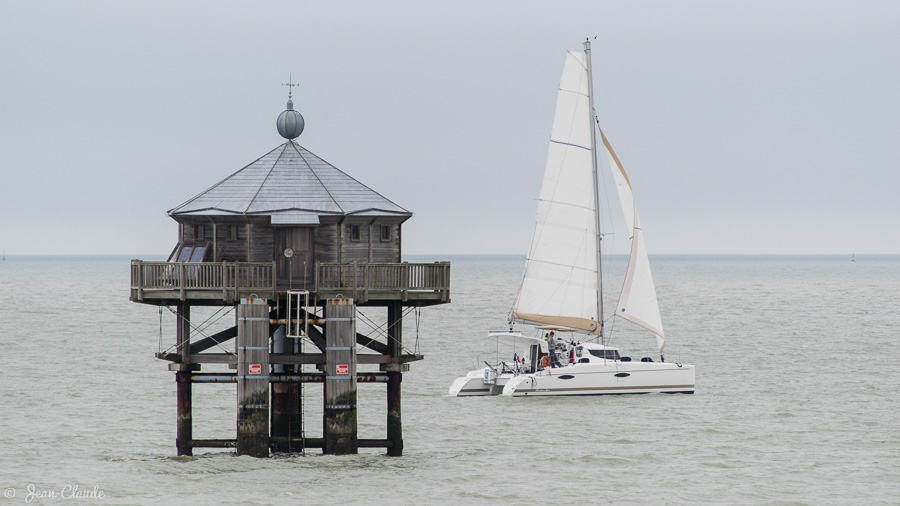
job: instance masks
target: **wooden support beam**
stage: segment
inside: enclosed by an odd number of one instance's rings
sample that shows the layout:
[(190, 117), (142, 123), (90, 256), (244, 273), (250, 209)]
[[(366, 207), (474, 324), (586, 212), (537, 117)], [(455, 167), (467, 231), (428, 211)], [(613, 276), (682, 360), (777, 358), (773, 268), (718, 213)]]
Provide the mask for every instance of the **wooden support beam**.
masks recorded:
[(236, 445), (236, 439), (204, 439), (202, 440), (190, 440), (190, 446), (194, 448), (234, 448)]
[[(386, 354), (390, 353), (389, 347), (371, 337), (356, 333), (356, 343), (360, 345), (368, 348), (381, 354)], [(322, 348), (324, 347), (324, 338), (321, 331), (314, 326), (310, 326), (309, 333), (313, 343)]]
[[(269, 355), (269, 364), (301, 364), (322, 365), (326, 362), (325, 354), (321, 353), (290, 354), (280, 353), (273, 353)], [(399, 359), (386, 354), (377, 355), (373, 354), (357, 354), (357, 364), (404, 364), (424, 359), (423, 355), (401, 355)], [(195, 355), (190, 355), (187, 361), (193, 364), (227, 364), (238, 363), (237, 355), (229, 353), (203, 353)], [(181, 356), (172, 354), (161, 354), (156, 357), (174, 362), (181, 362)], [(401, 370), (399, 367), (392, 370)]]
[[(303, 445), (307, 448), (324, 448), (325, 442), (325, 438), (307, 438), (303, 439), (297, 438), (272, 438), (273, 442), (284, 445), (290, 444), (296, 447)], [(388, 448), (391, 442), (386, 439), (358, 439), (358, 447), (363, 448)]]
[(236, 444), (237, 454), (258, 457), (268, 457), (269, 453), (269, 371), (269, 321), (267, 301), (263, 299), (243, 299), (237, 307), (237, 346), (238, 356), (237, 391), (237, 437)]
[[(269, 377), (269, 383), (276, 383), (283, 382), (290, 383), (325, 383), (325, 375), (321, 373), (303, 373), (301, 374), (274, 374)], [(193, 383), (235, 383), (237, 380), (237, 374), (233, 373), (192, 373), (189, 380)], [(389, 379), (388, 373), (377, 372), (358, 372), (356, 376), (357, 383), (387, 383)]]
[(324, 353), (326, 346), (326, 341), (325, 336), (320, 329), (315, 326), (309, 326), (308, 330), (309, 336), (310, 341)]
[(189, 345), (190, 354), (197, 354), (208, 349), (234, 338), (237, 336), (237, 326), (235, 326), (217, 333), (213, 335), (200, 340)]
[(390, 350), (389, 346), (375, 340), (374, 338), (360, 334), (356, 334), (356, 340), (357, 344), (368, 348), (381, 354), (389, 354)]
[(326, 323), (326, 349), (323, 434), (324, 438), (324, 454), (358, 454), (357, 419), (356, 350), (355, 346), (356, 326), (356, 309), (353, 299), (328, 299), (325, 307)]

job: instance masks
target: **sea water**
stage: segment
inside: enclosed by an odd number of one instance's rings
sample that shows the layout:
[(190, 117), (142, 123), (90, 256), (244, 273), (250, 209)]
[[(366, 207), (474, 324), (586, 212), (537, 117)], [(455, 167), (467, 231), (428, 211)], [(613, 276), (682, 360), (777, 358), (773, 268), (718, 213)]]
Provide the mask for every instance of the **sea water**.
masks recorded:
[[(452, 380), (489, 359), (513, 357), (485, 337), (489, 330), (503, 330), (524, 267), (522, 257), (409, 257), (410, 261), (452, 260), (451, 304), (408, 313), (404, 321), (404, 346), (425, 356), (403, 376), (403, 458), (386, 458), (383, 449), (362, 449), (357, 456), (322, 456), (320, 452), (263, 459), (235, 456), (232, 450), (195, 449), (195, 457), (175, 457), (175, 377), (154, 354), (174, 344), (174, 317), (167, 309), (129, 302), (129, 257), (9, 257), (0, 263), (0, 492), (6, 504), (76, 502), (108, 504), (468, 504), (507, 503), (616, 504), (898, 504), (900, 500), (900, 370), (896, 343), (900, 329), (900, 256), (845, 256), (655, 256), (651, 259), (668, 340), (667, 360), (696, 364), (696, 394), (535, 398), (450, 398), (446, 393)], [(233, 385), (194, 385), (194, 438), (234, 438), (236, 401)], [(384, 385), (359, 385), (359, 436), (384, 439), (386, 414)], [(657, 356), (652, 338), (614, 319), (606, 324), (614, 345), (633, 356)], [(321, 385), (307, 385), (306, 436), (321, 437)], [(615, 256), (604, 265), (607, 315), (613, 308), (624, 260)], [(194, 311), (194, 320), (209, 332), (233, 324), (233, 312)], [(367, 332), (367, 318), (377, 328), (384, 315), (364, 308), (357, 331)]]

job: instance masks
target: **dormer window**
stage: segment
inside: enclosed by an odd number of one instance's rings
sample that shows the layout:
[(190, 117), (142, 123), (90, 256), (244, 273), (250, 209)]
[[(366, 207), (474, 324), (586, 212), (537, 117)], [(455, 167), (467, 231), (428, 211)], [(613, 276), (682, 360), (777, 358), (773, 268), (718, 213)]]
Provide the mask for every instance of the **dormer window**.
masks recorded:
[(350, 230), (350, 241), (355, 242), (359, 242), (360, 240), (360, 226), (358, 225), (351, 225), (349, 226)]
[(381, 242), (389, 242), (391, 239), (391, 225), (382, 225), (380, 228), (380, 238)]

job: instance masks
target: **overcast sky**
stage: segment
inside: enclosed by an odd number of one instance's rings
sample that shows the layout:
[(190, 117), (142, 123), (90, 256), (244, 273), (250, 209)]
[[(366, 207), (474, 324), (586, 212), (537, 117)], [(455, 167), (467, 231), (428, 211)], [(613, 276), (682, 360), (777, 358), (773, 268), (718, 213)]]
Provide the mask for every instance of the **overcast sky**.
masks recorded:
[(214, 2), (27, 1), (0, 0), (0, 248), (11, 254), (166, 254), (175, 246), (177, 226), (165, 213), (281, 144), (274, 121), (285, 105), (289, 72), (298, 83), (293, 101), (308, 123), (297, 142), (416, 215), (404, 227), (404, 254), (525, 254), (529, 244), (565, 50), (581, 50), (581, 40), (594, 36), (595, 101), (602, 126), (632, 179), (649, 253), (900, 253), (900, 1), (858, 1), (566, 1)]

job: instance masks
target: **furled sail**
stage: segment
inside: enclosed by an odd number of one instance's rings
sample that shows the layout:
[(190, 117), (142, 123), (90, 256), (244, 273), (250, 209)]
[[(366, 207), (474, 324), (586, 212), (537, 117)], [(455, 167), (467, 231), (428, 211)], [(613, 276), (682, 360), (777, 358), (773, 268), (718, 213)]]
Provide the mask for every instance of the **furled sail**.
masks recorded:
[(600, 331), (597, 277), (598, 261), (594, 194), (593, 161), (594, 154), (591, 141), (592, 117), (590, 110), (586, 53), (568, 51), (559, 89), (545, 172), (539, 198), (535, 228), (522, 282), (512, 315), (515, 321), (532, 323), (560, 325), (595, 333)]
[(610, 144), (601, 129), (601, 138), (610, 164), (613, 180), (616, 187), (626, 224), (626, 229), (631, 235), (631, 248), (628, 266), (616, 310), (617, 315), (654, 333), (661, 353), (665, 347), (664, 335), (654, 282), (652, 278), (648, 256), (629, 179)]

